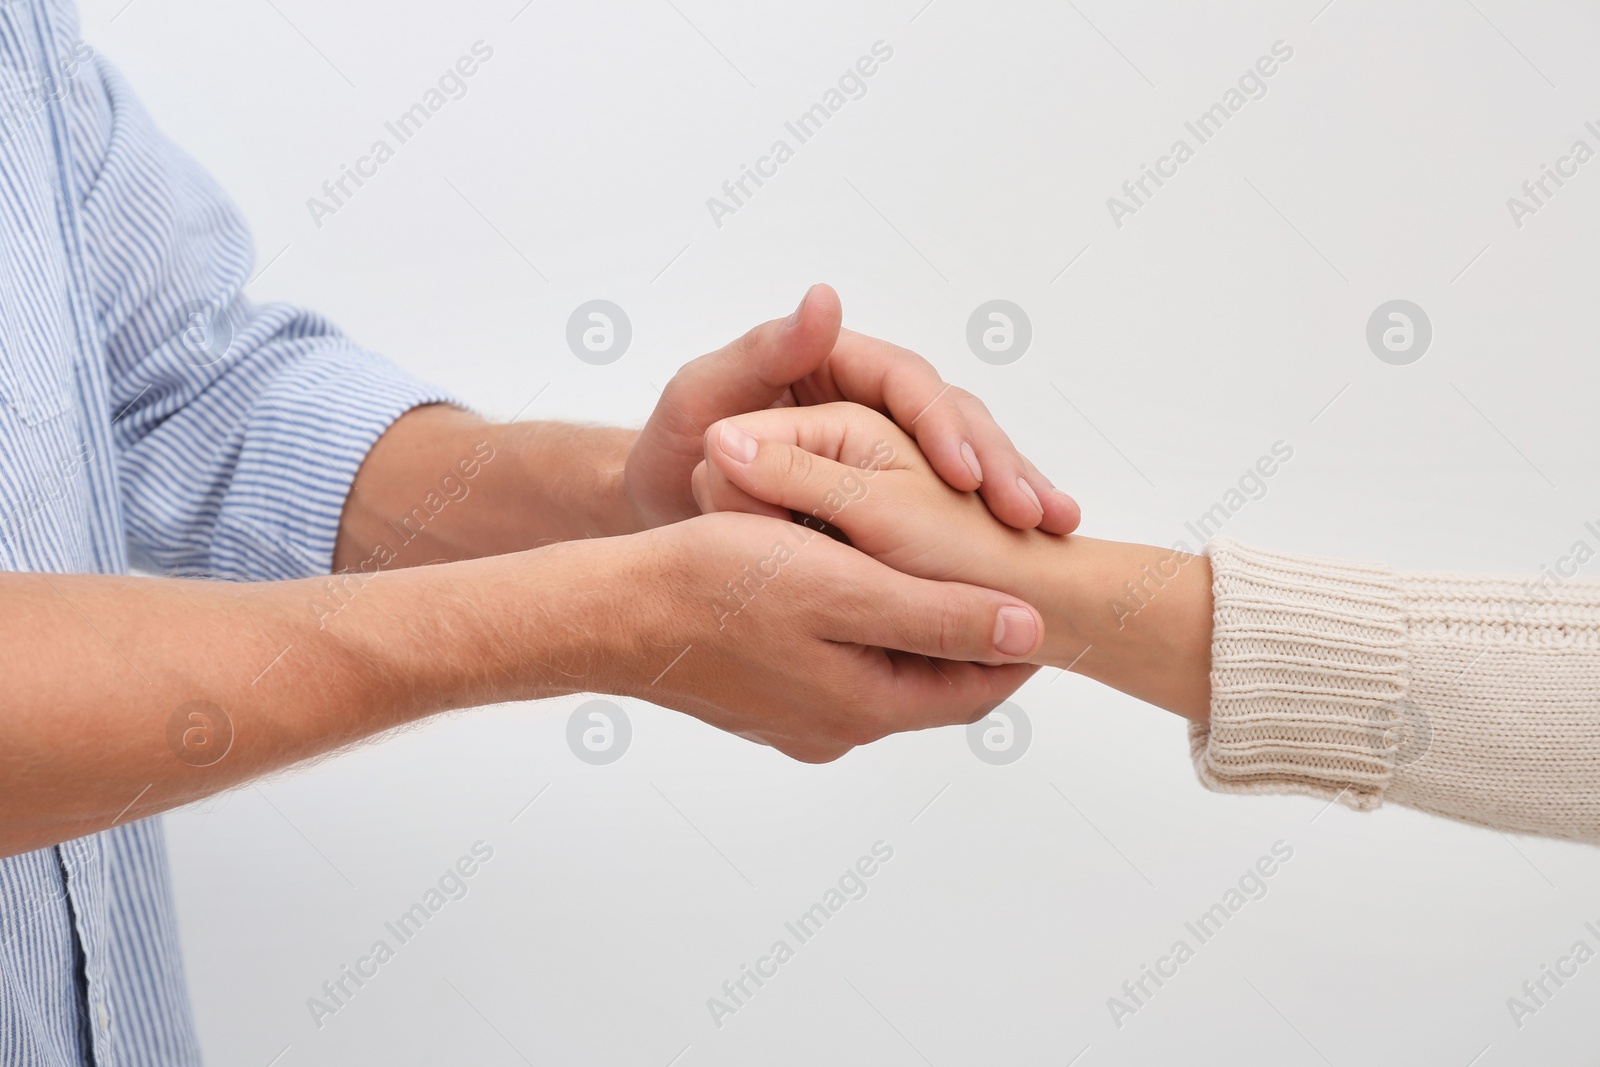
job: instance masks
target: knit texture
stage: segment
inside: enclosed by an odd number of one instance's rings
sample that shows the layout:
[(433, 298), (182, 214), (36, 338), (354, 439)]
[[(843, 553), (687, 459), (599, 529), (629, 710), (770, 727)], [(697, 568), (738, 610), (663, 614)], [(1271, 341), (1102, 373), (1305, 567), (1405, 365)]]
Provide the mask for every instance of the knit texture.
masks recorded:
[(1191, 726), (1192, 756), (1205, 786), (1226, 793), (1309, 793), (1367, 811), (1387, 801), (1498, 829), (1600, 842), (1600, 582), (1585, 580), (1538, 586), (1503, 577), (1395, 572), (1383, 565), (1269, 552), (1220, 538), (1209, 544), (1214, 596), (1210, 723)]

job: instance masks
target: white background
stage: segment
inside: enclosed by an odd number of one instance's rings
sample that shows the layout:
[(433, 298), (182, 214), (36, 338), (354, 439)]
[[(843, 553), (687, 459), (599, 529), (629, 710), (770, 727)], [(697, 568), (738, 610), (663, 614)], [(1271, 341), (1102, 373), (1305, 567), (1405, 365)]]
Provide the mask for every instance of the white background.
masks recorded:
[[(850, 325), (912, 346), (985, 399), (1027, 452), (1084, 503), (1086, 533), (1170, 544), (1279, 439), (1295, 456), (1226, 531), (1268, 547), (1387, 560), (1399, 567), (1538, 571), (1597, 520), (1595, 313), (1600, 161), (1591, 162), (1519, 229), (1505, 202), (1600, 117), (1593, 7), (1490, 1), (1162, 4), (823, 1), (782, 7), (715, 0), (378, 2), (91, 0), (84, 35), (123, 68), (164, 127), (234, 193), (257, 231), (260, 298), (302, 301), (492, 415), (522, 417), (640, 423), (677, 365), (790, 308), (811, 281), (838, 287)], [(572, 700), (465, 713), (168, 818), (186, 959), (203, 1041), (213, 1064), (1083, 1064), (1581, 1064), (1600, 1047), (1600, 962), (1591, 963), (1519, 1031), (1505, 1002), (1600, 920), (1600, 855), (1592, 846), (1501, 835), (1394, 808), (1362, 816), (1312, 800), (1215, 797), (1195, 784), (1180, 720), (1049, 670), (1016, 697), (1035, 727), (1031, 750), (1011, 767), (980, 763), (959, 729), (892, 738), (826, 767), (802, 766), (673, 713), (632, 702), (633, 748), (608, 768), (581, 764), (564, 742)], [(704, 203), (880, 39), (894, 58), (749, 204), (717, 228)], [(742, 1009), (718, 1029), (705, 1003), (879, 839), (895, 858)], [(307, 1002), (480, 838), (495, 857), (349, 1004), (317, 1028)], [(1105, 202), (1280, 39), (1294, 57), (1138, 214), (1115, 227)], [(481, 38), (494, 58), (349, 204), (317, 228), (305, 204)], [(1295, 858), (1119, 1030), (1106, 1003), (1280, 839)], [(1011, 366), (981, 364), (965, 346), (966, 317), (990, 298), (1014, 300), (1032, 317), (1033, 347)], [(1416, 301), (1433, 320), (1433, 347), (1410, 367), (1380, 363), (1363, 338), (1372, 309), (1394, 297)], [(634, 345), (610, 367), (580, 363), (563, 341), (568, 313), (594, 297), (627, 309)]]

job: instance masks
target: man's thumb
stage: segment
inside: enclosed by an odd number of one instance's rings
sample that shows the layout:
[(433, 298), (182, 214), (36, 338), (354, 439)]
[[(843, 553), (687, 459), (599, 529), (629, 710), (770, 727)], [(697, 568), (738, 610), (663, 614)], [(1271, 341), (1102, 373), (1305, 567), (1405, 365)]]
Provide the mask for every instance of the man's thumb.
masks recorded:
[(702, 427), (722, 418), (770, 407), (792, 383), (815, 371), (829, 356), (837, 341), (843, 316), (838, 294), (827, 284), (812, 285), (789, 318), (765, 322), (727, 346), (686, 366), (676, 378), (673, 400)]

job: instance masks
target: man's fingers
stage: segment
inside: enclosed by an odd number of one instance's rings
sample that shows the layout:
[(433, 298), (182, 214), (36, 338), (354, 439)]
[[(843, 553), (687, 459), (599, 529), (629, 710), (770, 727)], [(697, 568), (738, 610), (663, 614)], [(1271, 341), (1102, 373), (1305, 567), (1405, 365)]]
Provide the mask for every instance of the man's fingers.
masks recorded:
[(964, 491), (979, 489), (995, 516), (1012, 527), (1024, 529), (1039, 527), (1053, 533), (1070, 533), (1081, 518), (1077, 503), (1051, 485), (1018, 451), (979, 399), (944, 381), (932, 364), (915, 353), (875, 338), (843, 330), (827, 366), (828, 378), (800, 391), (800, 398), (808, 404), (844, 399), (888, 412), (901, 428), (912, 434), (934, 470), (952, 487)]
[(1050, 533), (1065, 534), (1076, 529), (1080, 516), (1078, 506), (1070, 496), (1056, 489), (1014, 446), (1008, 437), (989, 416), (982, 402), (972, 396), (963, 400), (971, 412), (969, 419), (989, 469), (980, 493), (992, 513), (1008, 525), (1021, 529), (1039, 527)]
[(970, 491), (980, 488), (986, 476), (973, 427), (960, 405), (950, 402), (950, 393), (945, 393), (911, 417), (916, 421), (904, 428), (916, 438), (919, 447), (935, 471), (947, 484), (961, 491)]
[(895, 674), (896, 718), (894, 729), (898, 731), (968, 724), (978, 720), (1011, 695), (1038, 670), (1033, 664), (1008, 664), (993, 666), (959, 662), (930, 660), (911, 653), (890, 653)]
[(883, 404), (895, 421), (916, 439), (919, 447), (933, 468), (946, 483), (962, 492), (978, 489), (985, 479), (981, 450), (969, 414), (958, 400), (968, 394), (944, 381), (933, 366), (921, 357), (903, 349), (894, 349), (894, 360), (883, 377)]
[(911, 577), (859, 554), (837, 557), (840, 604), (835, 631), (828, 634), (832, 639), (915, 653), (928, 658), (990, 663), (1027, 660), (1040, 647), (1044, 634), (1042, 617), (1033, 607), (1018, 598), (992, 590), (956, 582), (937, 582)]
[(959, 402), (969, 410), (969, 421), (984, 446), (984, 454), (998, 457), (999, 468), (995, 477), (986, 481), (981, 493), (993, 513), (1009, 525), (1026, 528), (1036, 525), (1047, 533), (1068, 534), (1074, 531), (1081, 520), (1081, 509), (1073, 498), (1053, 485), (1016, 447), (994, 421), (981, 399), (965, 394)]
[(1010, 444), (1009, 438), (992, 422), (975, 426), (975, 436), (987, 460), (985, 481), (979, 491), (992, 514), (1008, 525), (1020, 529), (1030, 529), (1039, 525), (1045, 514), (1042, 500), (1032, 483), (1025, 478), (1025, 462)]
[(1021, 476), (1026, 479), (1040, 501), (1044, 512), (1039, 528), (1045, 532), (1063, 535), (1075, 532), (1081, 520), (1081, 509), (1074, 498), (1057, 488), (1029, 461), (1023, 457), (1024, 472)]
[(827, 365), (827, 380), (810, 382), (799, 398), (809, 404), (845, 400), (887, 412), (902, 429), (916, 438), (918, 445), (940, 477), (953, 487), (965, 492), (977, 489), (983, 478), (982, 466), (965, 410), (953, 400), (964, 393), (945, 382), (932, 364), (918, 354), (885, 341), (843, 329)]

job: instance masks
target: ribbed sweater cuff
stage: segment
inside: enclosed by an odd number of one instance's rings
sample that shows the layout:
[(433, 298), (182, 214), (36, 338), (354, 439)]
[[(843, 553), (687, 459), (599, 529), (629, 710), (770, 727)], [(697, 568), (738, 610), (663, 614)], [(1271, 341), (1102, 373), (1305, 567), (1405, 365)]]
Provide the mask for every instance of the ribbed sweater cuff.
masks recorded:
[(1190, 726), (1192, 755), (1200, 781), (1212, 790), (1239, 793), (1300, 793), (1337, 799), (1357, 809), (1377, 808), (1393, 776), (1399, 739), (1398, 719), (1407, 681), (1405, 606), (1395, 575), (1382, 565), (1267, 552), (1220, 537), (1206, 547), (1213, 571), (1214, 614), (1210, 722)]

